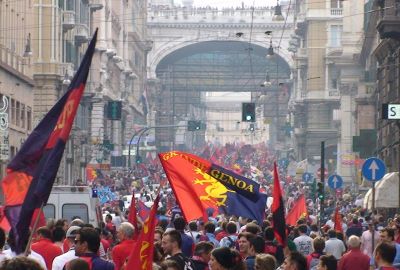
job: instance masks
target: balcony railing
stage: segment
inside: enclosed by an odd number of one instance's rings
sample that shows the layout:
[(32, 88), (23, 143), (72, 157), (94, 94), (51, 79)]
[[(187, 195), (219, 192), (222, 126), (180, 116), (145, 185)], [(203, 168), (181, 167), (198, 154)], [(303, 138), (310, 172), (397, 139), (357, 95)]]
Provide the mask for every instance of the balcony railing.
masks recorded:
[(333, 16), (341, 16), (343, 15), (343, 11), (342, 8), (331, 8), (330, 11), (330, 15)]

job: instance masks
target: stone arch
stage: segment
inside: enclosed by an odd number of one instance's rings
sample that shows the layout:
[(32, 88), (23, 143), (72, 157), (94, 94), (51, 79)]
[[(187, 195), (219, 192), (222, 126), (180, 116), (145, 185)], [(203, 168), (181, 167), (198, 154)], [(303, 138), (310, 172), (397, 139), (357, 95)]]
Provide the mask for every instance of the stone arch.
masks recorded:
[[(171, 42), (167, 41), (162, 43), (151, 51), (149, 55), (149, 67), (148, 78), (156, 78), (156, 69), (159, 63), (167, 56), (176, 51), (185, 47), (199, 43), (211, 41), (230, 41), (235, 42), (239, 41), (245, 43), (249, 43), (243, 40), (239, 40), (233, 37), (223, 37), (216, 35), (210, 36), (192, 39), (190, 40), (185, 39), (181, 39), (178, 41)], [(284, 59), (289, 66), (289, 67), (293, 67), (294, 63), (289, 51), (282, 49), (287, 47), (287, 41), (283, 39), (280, 45), (280, 49), (275, 49), (279, 46), (278, 41), (272, 40), (272, 44), (274, 48), (274, 52)], [(257, 45), (266, 49), (270, 46), (269, 42), (265, 40), (261, 40), (256, 37), (252, 40), (251, 44)]]

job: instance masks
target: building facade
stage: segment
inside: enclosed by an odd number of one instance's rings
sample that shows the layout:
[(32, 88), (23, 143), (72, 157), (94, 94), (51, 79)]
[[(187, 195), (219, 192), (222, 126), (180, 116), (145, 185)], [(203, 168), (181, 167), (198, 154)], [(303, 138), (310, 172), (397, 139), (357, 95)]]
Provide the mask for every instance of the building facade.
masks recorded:
[[(4, 1), (0, 3), (0, 98), (7, 97), (9, 107), (0, 117), (4, 119), (4, 113), (8, 114), (8, 140), (4, 139), (9, 145), (9, 154), (3, 151), (2, 160), (2, 171), (4, 175), (4, 166), (18, 150), (26, 137), (68, 88), (69, 84), (79, 65), (94, 31), (98, 28), (98, 40), (87, 84), (59, 170), (56, 184), (75, 184), (86, 179), (85, 168), (89, 163), (106, 169), (126, 166), (123, 150), (127, 148), (127, 141), (134, 132), (133, 128), (136, 123), (145, 124), (147, 119), (145, 95), (146, 83), (146, 58), (152, 44), (146, 39), (147, 1), (75, 0), (68, 1), (34, 0), (32, 1)], [(111, 119), (108, 110), (110, 104), (120, 104), (122, 108), (121, 117)]]
[(315, 168), (319, 167), (321, 155), (321, 141), (325, 141), (325, 153), (326, 165), (330, 174), (337, 173), (342, 176), (347, 184), (355, 183), (356, 171), (354, 165), (353, 138), (357, 133), (356, 119), (357, 109), (355, 100), (360, 91), (360, 84), (363, 80), (364, 73), (358, 62), (360, 51), (363, 26), (363, 1), (322, 1), (312, 0), (310, 1), (298, 1), (297, 10), (297, 21), (295, 31), (291, 45), (294, 53), (295, 64), (294, 81), (294, 91), (290, 105), (294, 130), (294, 141), (298, 160), (305, 160)]
[(373, 40), (377, 42), (376, 48), (374, 49), (372, 58), (375, 62), (367, 62), (372, 68), (375, 63), (376, 71), (376, 80), (377, 84), (375, 89), (374, 96), (376, 103), (377, 142), (376, 153), (380, 158), (384, 160), (389, 171), (399, 171), (400, 161), (400, 126), (397, 121), (389, 120), (382, 120), (382, 104), (389, 103), (400, 103), (400, 80), (399, 76), (400, 68), (400, 18), (399, 14), (400, 8), (397, 1), (391, 0), (375, 1), (371, 4), (373, 9), (379, 10), (371, 20), (371, 24), (376, 26), (378, 33)]
[(4, 178), (6, 166), (19, 150), (32, 129), (34, 101), (34, 82), (32, 78), (32, 67), (29, 55), (30, 50), (29, 46), (32, 39), (29, 30), (33, 28), (30, 13), (33, 6), (30, 1), (1, 1), (0, 6), (0, 110), (0, 177)]

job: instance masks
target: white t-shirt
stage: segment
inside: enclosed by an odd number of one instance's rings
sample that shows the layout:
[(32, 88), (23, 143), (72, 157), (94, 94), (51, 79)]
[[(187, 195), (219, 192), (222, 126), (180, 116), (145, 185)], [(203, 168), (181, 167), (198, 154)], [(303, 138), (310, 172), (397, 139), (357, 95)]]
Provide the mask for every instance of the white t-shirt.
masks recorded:
[(294, 239), (294, 242), (298, 251), (304, 255), (308, 255), (312, 253), (312, 243), (313, 239), (310, 237), (306, 235), (302, 235)]
[[(31, 250), (30, 254), (28, 255), (28, 259), (29, 258), (36, 261), (41, 265), (44, 270), (47, 270), (46, 264), (44, 259), (41, 255), (37, 253), (32, 250)], [(23, 256), (22, 254), (18, 255), (10, 249), (8, 249), (3, 251), (3, 254), (5, 254), (6, 258), (13, 258), (19, 256)]]
[(374, 248), (372, 246), (372, 233), (368, 230), (363, 232), (360, 241), (361, 239), (361, 251), (365, 254), (371, 257), (374, 249), (375, 248), (380, 238), (379, 232), (375, 231), (374, 242)]
[(75, 252), (74, 247), (67, 252), (61, 255), (54, 258), (52, 265), (52, 270), (62, 270), (66, 263), (67, 263), (76, 258), (78, 258), (75, 254)]
[(342, 256), (342, 255), (346, 250), (346, 249), (342, 241), (336, 238), (331, 238), (325, 242), (325, 247), (324, 251), (325, 251), (327, 255), (333, 255), (338, 261)]

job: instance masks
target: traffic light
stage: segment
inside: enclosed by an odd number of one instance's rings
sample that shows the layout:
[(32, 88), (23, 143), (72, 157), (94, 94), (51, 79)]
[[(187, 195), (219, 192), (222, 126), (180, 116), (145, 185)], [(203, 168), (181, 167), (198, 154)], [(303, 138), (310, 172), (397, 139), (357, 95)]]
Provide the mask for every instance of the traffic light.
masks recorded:
[(242, 121), (245, 122), (255, 122), (255, 103), (242, 103)]
[(324, 200), (325, 195), (324, 192), (324, 184), (322, 182), (318, 182), (317, 185), (317, 191), (318, 197), (320, 200), (320, 201)]
[(254, 132), (255, 130), (255, 124), (254, 123), (250, 123), (249, 130), (249, 131)]
[(202, 123), (200, 122), (202, 121), (198, 121), (190, 120), (188, 122), (188, 131), (194, 131), (201, 130)]
[(107, 104), (107, 118), (110, 120), (121, 120), (122, 108), (122, 102), (120, 101), (109, 101)]
[(136, 164), (141, 164), (142, 163), (142, 159), (140, 155), (137, 155), (136, 158)]

